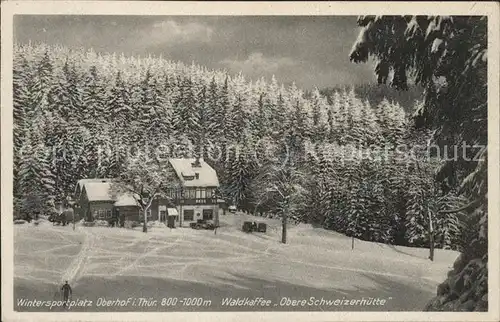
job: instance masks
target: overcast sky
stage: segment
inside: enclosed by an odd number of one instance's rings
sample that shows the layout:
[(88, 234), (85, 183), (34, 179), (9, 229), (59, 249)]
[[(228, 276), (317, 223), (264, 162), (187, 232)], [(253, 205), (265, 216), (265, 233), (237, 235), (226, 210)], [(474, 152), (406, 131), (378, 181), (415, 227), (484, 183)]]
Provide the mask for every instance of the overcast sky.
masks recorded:
[(226, 69), (232, 73), (242, 72), (250, 78), (255, 79), (262, 76), (269, 78), (274, 74), (279, 82), (288, 83), (295, 81), (299, 87), (310, 89), (316, 86), (320, 88), (342, 84), (365, 83), (374, 81), (372, 64), (354, 64), (349, 62), (348, 55), (359, 31), (356, 25), (356, 17), (326, 16), (220, 16), (214, 17), (200, 16), (37, 16), (16, 16), (14, 22), (14, 36), (16, 41), (23, 43), (40, 41), (50, 44), (59, 44), (71, 47), (93, 48), (97, 51), (124, 53), (128, 55), (161, 55), (166, 58), (187, 63), (193, 62), (215, 69)]

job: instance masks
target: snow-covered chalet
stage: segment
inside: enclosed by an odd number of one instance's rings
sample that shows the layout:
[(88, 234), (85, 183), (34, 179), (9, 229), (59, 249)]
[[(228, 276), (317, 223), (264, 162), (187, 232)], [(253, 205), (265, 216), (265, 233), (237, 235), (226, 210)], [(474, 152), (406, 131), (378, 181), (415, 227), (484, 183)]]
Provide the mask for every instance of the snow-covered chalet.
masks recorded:
[[(188, 158), (170, 158), (168, 163), (174, 171), (179, 182), (179, 188), (173, 189), (168, 189), (163, 197), (158, 197), (153, 201), (148, 213), (148, 220), (167, 222), (168, 216), (174, 216), (175, 226), (189, 226), (190, 222), (195, 222), (200, 219), (213, 220), (218, 224), (219, 210), (224, 201), (218, 198), (216, 192), (219, 186), (219, 181), (216, 171), (202, 159)], [(100, 220), (109, 220), (116, 217), (119, 221), (129, 220), (134, 221), (142, 221), (143, 214), (132, 194), (122, 193), (118, 194), (114, 192), (112, 185), (114, 180), (110, 178), (80, 179), (75, 188), (74, 196), (75, 204), (75, 210), (79, 216), (87, 221)]]

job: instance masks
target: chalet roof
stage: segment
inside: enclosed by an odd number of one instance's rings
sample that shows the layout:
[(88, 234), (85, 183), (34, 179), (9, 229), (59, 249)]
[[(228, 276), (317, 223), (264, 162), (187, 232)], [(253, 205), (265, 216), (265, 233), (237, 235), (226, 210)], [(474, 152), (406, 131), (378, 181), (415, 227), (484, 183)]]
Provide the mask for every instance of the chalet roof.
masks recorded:
[(78, 182), (78, 184), (80, 185), (80, 189), (85, 183), (98, 182), (110, 182), (114, 179), (108, 178), (87, 178), (85, 179), (80, 179)]
[(115, 201), (114, 204), (116, 206), (136, 206), (138, 205), (132, 194), (128, 193), (121, 193), (117, 196), (112, 189), (112, 181), (104, 182), (100, 182), (90, 181), (83, 184), (89, 201)]
[(114, 199), (111, 192), (111, 182), (98, 182), (90, 181), (83, 184), (89, 201), (111, 201)]
[(138, 204), (135, 198), (130, 194), (122, 194), (116, 198), (116, 203), (115, 201), (114, 206), (138, 206)]
[(80, 194), (83, 189), (83, 188), (86, 183), (101, 182), (110, 182), (113, 180), (109, 178), (88, 178), (84, 179), (81, 179), (77, 182), (77, 186), (75, 188), (75, 194), (78, 188), (79, 188)]
[[(202, 159), (200, 159), (200, 166), (198, 167), (193, 166), (196, 160), (195, 158), (170, 158), (169, 161), (181, 182), (183, 186), (188, 187), (219, 187), (219, 182), (218, 177), (216, 171)], [(191, 181), (186, 177), (190, 177), (193, 179)]]
[[(219, 187), (219, 181), (216, 171), (202, 159), (200, 159), (200, 166), (193, 166), (196, 160), (195, 158), (170, 158), (169, 162), (175, 171), (183, 186), (188, 187)], [(82, 179), (78, 181), (77, 187), (81, 191), (85, 190), (89, 201), (115, 201), (115, 205), (120, 206), (132, 206), (137, 204), (132, 195), (123, 193), (117, 197), (113, 195), (111, 186), (114, 179), (106, 178), (92, 178), (90, 179)]]

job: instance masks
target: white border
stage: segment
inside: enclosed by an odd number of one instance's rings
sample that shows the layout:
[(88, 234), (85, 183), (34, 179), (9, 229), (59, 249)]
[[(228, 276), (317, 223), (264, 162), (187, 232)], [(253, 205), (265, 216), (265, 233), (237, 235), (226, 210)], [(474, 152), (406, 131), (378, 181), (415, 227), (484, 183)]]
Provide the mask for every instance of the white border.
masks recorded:
[[(494, 197), (499, 195), (499, 89), (499, 4), (492, 2), (372, 2), (174, 2), (79, 1), (10, 1), (1, 3), (1, 89), (1, 179), (1, 189), (2, 293), (2, 321), (48, 321), (126, 321), (159, 320), (182, 321), (272, 321), (280, 320), (297, 321), (330, 321), (334, 320), (357, 321), (500, 321), (499, 308), (499, 235), (500, 227), (498, 218), (500, 201)], [(25, 313), (13, 312), (13, 246), (12, 199), (12, 68), (13, 18), (14, 14), (73, 14), (96, 15), (343, 15), (382, 14), (467, 15), (488, 15), (488, 101), (489, 169), (489, 301), (490, 311), (486, 313), (374, 312), (253, 312), (230, 313), (228, 312), (178, 313)]]

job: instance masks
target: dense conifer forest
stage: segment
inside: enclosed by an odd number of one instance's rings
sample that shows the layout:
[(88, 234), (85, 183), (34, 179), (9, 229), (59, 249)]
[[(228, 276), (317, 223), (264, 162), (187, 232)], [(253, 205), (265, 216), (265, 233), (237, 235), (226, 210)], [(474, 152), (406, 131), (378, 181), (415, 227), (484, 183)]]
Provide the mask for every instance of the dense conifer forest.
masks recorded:
[[(405, 113), (399, 102), (377, 97), (367, 99), (366, 89), (350, 87), (334, 90), (305, 92), (293, 85), (285, 87), (277, 79), (249, 81), (244, 76), (166, 60), (159, 57), (131, 57), (36, 44), (15, 44), (14, 51), (14, 191), (16, 213), (50, 212), (73, 191), (76, 181), (83, 178), (120, 176), (125, 161), (141, 152), (156, 157), (181, 157), (201, 155), (217, 169), (221, 182), (221, 197), (250, 213), (285, 213), (302, 221), (370, 241), (413, 246), (429, 246), (429, 220), (433, 221), (435, 246), (460, 250), (469, 242), (461, 212), (443, 214), (439, 211), (461, 207), (465, 201), (454, 189), (445, 189), (434, 182), (433, 175), (444, 157), (435, 152), (430, 158), (426, 145), (431, 132), (415, 129), (410, 113), (423, 103), (415, 99)], [(279, 195), (268, 188), (274, 182), (283, 183), (284, 194)], [(285, 170), (270, 177), (265, 175), (274, 168)]]
[[(432, 141), (436, 146), (455, 150), (459, 146), (470, 146), (455, 157), (443, 159), (434, 176), (434, 181), (445, 193), (455, 189), (467, 201), (465, 206), (439, 213), (444, 214), (464, 212), (464, 225), (461, 231), (469, 237), (463, 246), (462, 253), (455, 263), (446, 280), (438, 287), (437, 295), (427, 306), (426, 310), (449, 311), (483, 311), (488, 309), (488, 165), (487, 151), (488, 133), (488, 17), (482, 16), (359, 16), (357, 22), (360, 32), (350, 54), (350, 60), (355, 63), (367, 62), (370, 57), (377, 61), (375, 72), (379, 84), (387, 84), (396, 90), (405, 91), (409, 89), (410, 78), (424, 89), (422, 103), (416, 111), (413, 119), (417, 128), (433, 131)], [(433, 199), (421, 194), (421, 202), (414, 204), (419, 207)]]
[[(415, 100), (422, 100), (423, 90), (421, 86), (413, 84), (405, 91), (400, 91), (391, 87), (389, 84), (365, 83), (362, 84), (357, 84), (354, 86), (354, 90), (357, 97), (363, 100), (367, 100), (372, 106), (376, 106), (379, 104), (385, 99), (392, 101), (398, 102), (409, 115), (413, 113), (415, 106)], [(320, 89), (320, 93), (329, 98), (337, 91), (342, 91), (345, 86), (335, 86), (327, 88)]]

